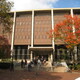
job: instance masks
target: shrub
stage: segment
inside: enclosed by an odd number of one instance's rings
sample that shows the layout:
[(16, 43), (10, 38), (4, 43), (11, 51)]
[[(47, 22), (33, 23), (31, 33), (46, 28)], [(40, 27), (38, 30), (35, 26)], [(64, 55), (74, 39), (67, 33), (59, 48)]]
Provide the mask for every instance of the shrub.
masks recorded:
[(76, 66), (77, 70), (80, 70), (80, 64), (77, 64)]

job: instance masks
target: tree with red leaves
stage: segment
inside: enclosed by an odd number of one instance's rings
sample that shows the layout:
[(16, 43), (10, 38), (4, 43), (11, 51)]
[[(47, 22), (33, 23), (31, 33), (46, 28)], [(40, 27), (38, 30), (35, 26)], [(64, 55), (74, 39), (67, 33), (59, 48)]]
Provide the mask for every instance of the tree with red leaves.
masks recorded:
[(8, 39), (3, 36), (0, 36), (0, 59), (3, 59), (11, 57), (10, 56), (10, 46), (8, 40)]
[[(60, 22), (54, 26), (54, 30), (51, 30), (49, 34), (50, 38), (54, 38), (55, 42), (56, 40), (60, 40), (64, 42), (65, 45), (66, 43), (66, 47), (72, 51), (74, 57), (75, 55), (76, 49), (75, 49), (78, 44), (80, 44), (80, 18), (79, 17), (74, 15), (74, 17), (73, 17), (70, 15), (66, 15), (64, 16), (65, 18), (66, 19)], [(75, 57), (74, 59), (76, 60)]]

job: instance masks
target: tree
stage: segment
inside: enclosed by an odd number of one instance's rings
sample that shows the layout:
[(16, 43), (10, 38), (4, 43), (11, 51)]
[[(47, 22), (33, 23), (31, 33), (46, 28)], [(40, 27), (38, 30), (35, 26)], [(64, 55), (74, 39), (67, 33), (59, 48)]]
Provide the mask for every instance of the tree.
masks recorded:
[(3, 36), (0, 36), (0, 59), (3, 59), (11, 57), (10, 56), (10, 45), (8, 41), (8, 39)]
[(74, 61), (76, 61), (75, 55), (76, 53), (76, 47), (79, 43), (80, 45), (80, 18), (77, 16), (72, 17), (71, 15), (66, 15), (64, 16), (65, 18), (66, 19), (60, 22), (54, 26), (54, 30), (52, 30), (49, 32), (49, 36), (50, 38), (54, 38), (55, 42), (56, 40), (60, 40), (64, 42), (65, 45), (66, 43), (66, 46), (73, 54), (74, 59), (73, 57)]
[(0, 27), (2, 28), (2, 32), (5, 33), (6, 32), (10, 32), (11, 30), (11, 26), (12, 22), (11, 17), (9, 14), (10, 11), (12, 6), (13, 6), (13, 3), (11, 2), (9, 2), (5, 0), (0, 0), (0, 24), (1, 26)]
[(4, 33), (10, 33), (11, 31), (12, 22), (11, 17), (9, 13), (11, 9), (11, 8), (13, 5), (13, 3), (6, 0), (0, 0), (0, 32), (2, 32), (0, 35), (0, 58), (5, 58), (9, 56), (10, 54), (10, 48), (9, 43), (7, 37), (6, 39)]

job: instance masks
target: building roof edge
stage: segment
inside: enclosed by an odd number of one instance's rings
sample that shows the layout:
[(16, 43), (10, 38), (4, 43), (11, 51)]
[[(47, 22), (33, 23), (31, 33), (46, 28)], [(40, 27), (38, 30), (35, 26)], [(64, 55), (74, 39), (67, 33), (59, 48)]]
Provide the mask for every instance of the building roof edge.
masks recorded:
[(43, 11), (56, 10), (65, 10), (76, 9), (80, 9), (80, 7), (76, 7), (78, 8), (55, 8), (43, 9), (36, 9), (28, 10), (16, 11), (12, 11), (9, 13), (18, 12), (26, 12), (39, 11)]

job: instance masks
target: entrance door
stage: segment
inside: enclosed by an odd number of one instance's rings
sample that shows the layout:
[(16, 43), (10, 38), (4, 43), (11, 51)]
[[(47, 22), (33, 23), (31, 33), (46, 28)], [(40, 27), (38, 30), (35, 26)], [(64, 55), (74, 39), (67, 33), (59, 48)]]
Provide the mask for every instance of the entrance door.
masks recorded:
[(38, 55), (41, 60), (42, 56), (43, 56), (43, 57), (47, 62), (48, 60), (48, 55)]
[(51, 53), (44, 51), (34, 51), (33, 53), (33, 57), (35, 57), (39, 56), (40, 60), (43, 55), (44, 60), (45, 58), (47, 62), (48, 61), (48, 57), (50, 56), (47, 56)]

